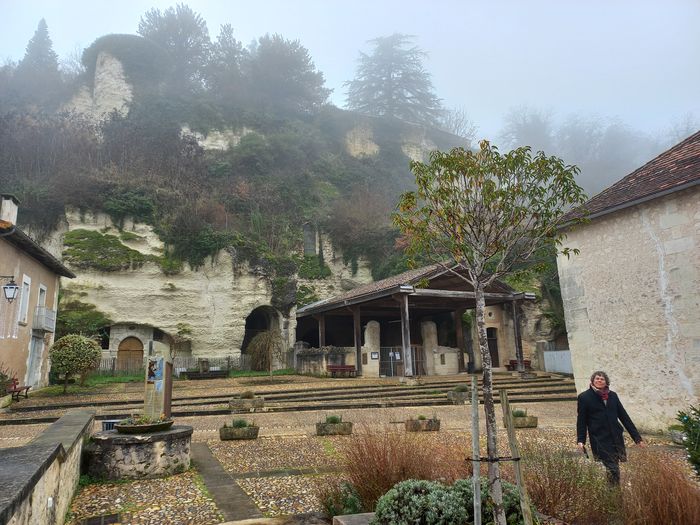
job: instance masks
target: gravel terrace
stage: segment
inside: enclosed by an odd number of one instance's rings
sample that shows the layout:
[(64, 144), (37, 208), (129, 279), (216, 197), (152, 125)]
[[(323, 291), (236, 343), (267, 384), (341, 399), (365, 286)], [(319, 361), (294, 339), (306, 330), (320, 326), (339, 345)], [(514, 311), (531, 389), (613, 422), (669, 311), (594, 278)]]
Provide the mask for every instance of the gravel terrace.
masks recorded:
[[(355, 432), (363, 432), (366, 425), (379, 423), (399, 429), (405, 419), (419, 415), (436, 416), (441, 419), (441, 432), (422, 435), (428, 447), (432, 441), (439, 441), (455, 448), (456, 453), (468, 458), (470, 447), (470, 405), (461, 406), (411, 407), (402, 408), (327, 410), (299, 412), (255, 413), (246, 417), (261, 427), (259, 439), (252, 441), (218, 441), (218, 428), (243, 414), (177, 418), (178, 423), (194, 427), (193, 440), (207, 443), (214, 455), (237, 484), (247, 493), (267, 517), (320, 511), (315, 495), (316, 486), (340, 475), (339, 462), (342, 448), (352, 443), (352, 437), (337, 436), (320, 438), (315, 436), (315, 423), (335, 414), (355, 423)], [(194, 469), (186, 473), (164, 479), (112, 484), (94, 484), (81, 488), (71, 507), (72, 517), (69, 525), (78, 525), (81, 519), (92, 516), (122, 512), (122, 524), (212, 524), (221, 522), (219, 513)], [(573, 448), (576, 406), (574, 401), (527, 403), (528, 414), (539, 416), (539, 428), (534, 430), (519, 430), (517, 435), (552, 443), (562, 443)], [(339, 380), (331, 381), (295, 377), (290, 380), (276, 378), (272, 385), (264, 378), (234, 379), (237, 390), (253, 389), (268, 390), (298, 388), (313, 388), (327, 384), (338, 386)], [(28, 441), (49, 425), (0, 426), (0, 447), (20, 446)], [(187, 381), (176, 383), (176, 396), (233, 392), (230, 380), (201, 382)], [(684, 451), (679, 448), (668, 448), (666, 440), (644, 436), (649, 445), (662, 445), (670, 460), (684, 463)], [(122, 391), (121, 396), (136, 400), (142, 393)], [(107, 400), (116, 398), (117, 392), (104, 393), (99, 397)], [(499, 444), (507, 448), (505, 434), (501, 432)], [(64, 401), (76, 401), (80, 396), (67, 396)], [(30, 397), (29, 402), (42, 403), (43, 399)], [(94, 429), (99, 430), (102, 424), (96, 421)], [(61, 398), (51, 397), (50, 403), (56, 402)]]

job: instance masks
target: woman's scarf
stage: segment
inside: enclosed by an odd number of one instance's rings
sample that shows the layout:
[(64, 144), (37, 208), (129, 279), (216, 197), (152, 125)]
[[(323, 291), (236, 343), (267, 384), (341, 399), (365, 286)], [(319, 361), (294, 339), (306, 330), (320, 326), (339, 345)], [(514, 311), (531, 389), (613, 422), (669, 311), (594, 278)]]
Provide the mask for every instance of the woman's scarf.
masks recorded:
[(606, 385), (603, 389), (598, 389), (591, 385), (591, 387), (598, 396), (605, 402), (607, 402), (609, 394), (609, 389)]

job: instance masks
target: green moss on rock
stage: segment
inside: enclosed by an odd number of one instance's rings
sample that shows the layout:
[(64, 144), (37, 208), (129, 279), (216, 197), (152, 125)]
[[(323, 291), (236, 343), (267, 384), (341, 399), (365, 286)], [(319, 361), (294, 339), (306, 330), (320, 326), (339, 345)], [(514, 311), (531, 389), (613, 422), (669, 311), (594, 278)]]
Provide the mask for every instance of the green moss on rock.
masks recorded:
[(64, 240), (65, 249), (63, 253), (66, 262), (77, 268), (90, 269), (107, 272), (121, 271), (140, 267), (152, 257), (143, 254), (124, 245), (116, 236), (83, 229), (77, 229), (66, 233)]

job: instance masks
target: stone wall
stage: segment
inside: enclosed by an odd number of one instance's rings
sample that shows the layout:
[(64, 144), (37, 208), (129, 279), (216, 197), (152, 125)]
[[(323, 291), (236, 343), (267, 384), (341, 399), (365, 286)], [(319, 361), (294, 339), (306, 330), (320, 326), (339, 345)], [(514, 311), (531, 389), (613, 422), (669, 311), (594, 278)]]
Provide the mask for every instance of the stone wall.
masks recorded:
[(64, 523), (65, 517), (77, 486), (80, 473), (80, 463), (84, 440), (89, 436), (94, 413), (83, 410), (76, 410), (65, 415), (49, 427), (33, 441), (25, 446), (0, 450), (0, 485), (3, 489), (0, 493), (0, 524), (23, 525), (60, 525)]
[(700, 246), (700, 188), (694, 187), (595, 219), (591, 223), (569, 233), (566, 246), (580, 249), (580, 255), (559, 256), (558, 267), (576, 384), (579, 391), (587, 389), (591, 372), (602, 368), (610, 375), (613, 389), (618, 392), (632, 418), (639, 426), (652, 430), (661, 430), (674, 421), (677, 411), (696, 403), (700, 392)]

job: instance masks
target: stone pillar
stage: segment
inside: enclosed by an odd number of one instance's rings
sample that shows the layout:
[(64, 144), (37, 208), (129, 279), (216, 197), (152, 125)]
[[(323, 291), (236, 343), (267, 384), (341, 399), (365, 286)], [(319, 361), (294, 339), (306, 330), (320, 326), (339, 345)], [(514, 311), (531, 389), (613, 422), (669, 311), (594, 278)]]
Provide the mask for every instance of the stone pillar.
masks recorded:
[(435, 375), (435, 360), (438, 348), (438, 340), (436, 323), (432, 321), (423, 321), (421, 324), (421, 334), (424, 354), (426, 375)]
[(365, 327), (364, 336), (365, 343), (362, 349), (362, 353), (367, 355), (367, 365), (363, 365), (363, 375), (367, 377), (379, 377), (379, 358), (375, 359), (372, 359), (372, 353), (375, 353), (378, 357), (380, 354), (380, 324), (376, 321), (369, 321)]

